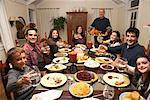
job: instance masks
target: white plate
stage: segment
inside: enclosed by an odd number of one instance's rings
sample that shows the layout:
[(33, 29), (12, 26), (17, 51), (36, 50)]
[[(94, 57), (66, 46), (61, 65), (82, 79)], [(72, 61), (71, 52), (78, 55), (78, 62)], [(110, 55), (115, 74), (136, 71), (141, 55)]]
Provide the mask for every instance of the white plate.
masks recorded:
[(89, 59), (85, 61), (84, 64), (86, 67), (91, 68), (96, 68), (100, 67), (100, 64), (97, 62), (93, 60)]
[(49, 73), (51, 74), (47, 74), (42, 77), (40, 82), (42, 85), (42, 86), (46, 87), (53, 88), (61, 86), (66, 83), (67, 79), (66, 75), (65, 75), (61, 73)]
[(69, 62), (69, 58), (67, 57), (56, 57), (58, 58), (54, 58), (53, 61), (55, 63), (57, 63), (64, 64)]
[(79, 100), (101, 100), (97, 98), (89, 97), (90, 98), (85, 98)]
[(74, 96), (80, 98), (82, 98), (90, 96), (93, 92), (93, 87), (86, 83), (84, 84), (87, 84), (89, 86), (90, 90), (88, 94), (83, 96), (79, 96), (75, 94), (72, 92), (72, 88), (77, 84), (80, 82), (75, 82), (77, 83), (73, 83), (69, 88), (69, 92)]
[(122, 74), (114, 72), (110, 72), (106, 73), (103, 77), (103, 80), (108, 84), (112, 86), (119, 87), (125, 87), (129, 85), (130, 83), (130, 81), (128, 77)]
[(64, 57), (69, 55), (67, 53), (59, 52), (57, 53), (55, 53), (54, 56), (57, 57)]
[(85, 50), (87, 48), (86, 45), (81, 44), (78, 44), (74, 46), (77, 47), (78, 47), (82, 49), (83, 50)]
[(68, 48), (62, 48), (57, 51), (62, 52), (70, 52), (72, 50)]
[[(103, 69), (103, 70), (109, 70), (109, 71), (114, 69), (114, 66), (110, 64), (102, 64), (100, 66), (101, 69)], [(107, 67), (108, 65), (110, 68)], [(105, 66), (106, 66), (106, 67)]]
[(106, 57), (96, 57), (95, 60), (96, 61), (100, 63), (106, 63), (104, 64), (112, 63), (114, 61), (110, 58)]
[(60, 64), (51, 64), (47, 65), (44, 67), (51, 71), (60, 71), (67, 68), (67, 66)]

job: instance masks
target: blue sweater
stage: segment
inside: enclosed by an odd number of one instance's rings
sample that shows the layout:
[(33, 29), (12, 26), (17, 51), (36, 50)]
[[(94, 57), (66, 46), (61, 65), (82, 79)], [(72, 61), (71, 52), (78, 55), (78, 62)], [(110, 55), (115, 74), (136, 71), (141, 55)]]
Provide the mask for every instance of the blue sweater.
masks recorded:
[(127, 44), (128, 43), (125, 43), (119, 46), (114, 47), (110, 47), (108, 48), (108, 52), (115, 53), (119, 53), (122, 55), (120, 56), (128, 60), (128, 64), (131, 66), (134, 66), (135, 68), (136, 64), (136, 60), (138, 57), (139, 56), (145, 55), (144, 48), (145, 47), (143, 47), (137, 43), (132, 46), (128, 47)]

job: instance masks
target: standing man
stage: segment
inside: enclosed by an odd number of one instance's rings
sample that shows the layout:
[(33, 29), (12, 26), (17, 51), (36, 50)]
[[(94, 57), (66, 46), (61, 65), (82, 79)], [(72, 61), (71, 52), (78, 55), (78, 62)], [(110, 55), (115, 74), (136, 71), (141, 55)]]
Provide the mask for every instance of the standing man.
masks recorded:
[[(104, 16), (105, 14), (105, 9), (100, 9), (99, 12), (99, 17), (95, 19), (91, 25), (91, 27), (95, 28), (96, 30), (101, 31), (101, 32), (103, 35), (103, 40), (107, 40), (109, 36), (108, 37), (110, 30), (111, 32), (111, 27), (109, 19)], [(97, 43), (98, 43), (97, 38), (97, 36), (94, 36), (94, 42)]]

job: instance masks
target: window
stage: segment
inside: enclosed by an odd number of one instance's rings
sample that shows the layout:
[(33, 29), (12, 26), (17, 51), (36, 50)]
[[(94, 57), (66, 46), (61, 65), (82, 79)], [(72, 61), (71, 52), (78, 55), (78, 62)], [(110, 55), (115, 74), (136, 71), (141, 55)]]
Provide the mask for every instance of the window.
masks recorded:
[(130, 14), (129, 19), (130, 21), (129, 26), (132, 27), (136, 27), (138, 15), (138, 12), (139, 0), (130, 0), (129, 5), (129, 16)]
[(136, 10), (132, 10), (131, 13), (130, 23), (130, 27), (136, 27), (137, 17), (137, 15), (138, 11)]

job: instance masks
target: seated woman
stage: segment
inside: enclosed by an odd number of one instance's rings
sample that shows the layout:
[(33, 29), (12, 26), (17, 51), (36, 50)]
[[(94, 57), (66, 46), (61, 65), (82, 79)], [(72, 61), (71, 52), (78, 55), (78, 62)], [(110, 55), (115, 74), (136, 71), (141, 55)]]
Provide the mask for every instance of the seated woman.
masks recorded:
[(61, 47), (65, 46), (64, 41), (63, 43), (61, 38), (60, 38), (58, 30), (54, 29), (53, 28), (50, 32), (48, 39), (49, 39), (49, 45), (51, 49), (51, 53), (53, 54), (57, 52), (58, 52), (58, 47)]
[(7, 85), (6, 87), (7, 91), (13, 92), (14, 94), (15, 100), (29, 100), (31, 98), (32, 94), (33, 91), (35, 87), (32, 87), (30, 77), (29, 79), (29, 75), (25, 74), (25, 73), (29, 71), (30, 67), (26, 66), (25, 64), (27, 60), (25, 56), (25, 52), (22, 48), (18, 47), (16, 47), (11, 49), (10, 49), (7, 54), (7, 64), (12, 65), (9, 67), (12, 67), (9, 71), (7, 75), (8, 75), (8, 80)]
[(74, 43), (72, 44), (73, 46), (79, 44), (86, 44), (86, 40), (85, 33), (83, 31), (83, 27), (80, 25), (76, 27), (76, 32), (73, 36), (72, 42)]
[(120, 32), (118, 31), (114, 31), (110, 34), (110, 38), (107, 40), (103, 41), (103, 44), (105, 44), (109, 46), (110, 47), (112, 47), (119, 46), (121, 42), (120, 36)]

